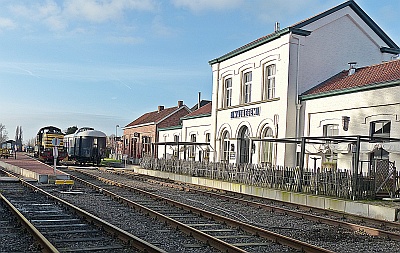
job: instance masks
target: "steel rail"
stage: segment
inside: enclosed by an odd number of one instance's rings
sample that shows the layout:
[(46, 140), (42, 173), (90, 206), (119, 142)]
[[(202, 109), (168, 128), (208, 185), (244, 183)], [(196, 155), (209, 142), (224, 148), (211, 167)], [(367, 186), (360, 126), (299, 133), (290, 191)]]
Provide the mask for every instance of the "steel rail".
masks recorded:
[(293, 210), (268, 205), (238, 198), (223, 195), (214, 193), (209, 193), (202, 191), (198, 191), (200, 192), (212, 195), (227, 200), (234, 201), (254, 207), (263, 209), (272, 212), (277, 212), (282, 213), (316, 222), (325, 224), (349, 229), (353, 231), (362, 231), (372, 236), (378, 236), (400, 241), (400, 234), (366, 226), (343, 221), (337, 220), (331, 218), (318, 216), (314, 214), (310, 214)]
[[(276, 233), (251, 225), (241, 222), (216, 214), (200, 209), (151, 193), (129, 186), (125, 184), (101, 177), (85, 172), (79, 171), (79, 172), (105, 183), (123, 188), (145, 195), (149, 196), (154, 199), (159, 199), (169, 204), (199, 215), (206, 217), (225, 224), (232, 227), (238, 228), (250, 233), (289, 247), (295, 249), (300, 250), (303, 252), (315, 253), (320, 252), (332, 253), (332, 251), (313, 245)], [(75, 180), (88, 185), (101, 192), (121, 201), (123, 201), (133, 207), (139, 208), (147, 213), (157, 216), (161, 220), (178, 227), (187, 233), (188, 232), (197, 239), (202, 240), (207, 240), (206, 242), (213, 246), (215, 245), (217, 248), (226, 252), (246, 252), (239, 249), (241, 251), (230, 251), (237, 247), (226, 243), (216, 238), (210, 236), (202, 232), (185, 225), (168, 217), (116, 194), (103, 188), (81, 179), (75, 176), (69, 175)], [(224, 243), (221, 246), (220, 243)]]
[[(256, 202), (236, 197), (233, 197), (209, 191), (211, 190), (216, 190), (220, 192), (227, 192), (232, 194), (254, 199), (267, 200), (268, 199), (243, 193), (239, 193), (225, 190), (220, 190), (218, 189), (185, 183), (185, 185), (190, 185), (194, 188), (180, 185), (176, 186), (171, 183), (154, 180), (154, 182), (163, 185), (188, 191), (197, 192), (214, 196), (227, 200), (233, 201), (248, 205), (253, 207), (262, 208), (266, 211), (283, 213), (321, 223), (329, 225), (338, 226), (349, 229), (353, 231), (362, 231), (372, 236), (378, 236), (400, 241), (400, 234), (366, 226), (333, 219), (312, 214), (266, 204)], [(388, 227), (398, 229), (400, 230), (400, 223), (375, 219), (373, 218), (360, 216), (356, 215), (346, 214), (332, 210), (323, 209), (299, 204), (295, 204), (271, 199), (272, 201), (294, 207), (299, 210), (307, 211), (322, 214), (328, 214), (333, 216), (352, 219), (364, 222), (368, 222), (381, 227)], [(204, 188), (209, 190), (193, 189), (195, 188)], [(155, 177), (149, 176), (149, 177), (153, 178)]]
[(75, 206), (70, 203), (47, 192), (42, 189), (37, 187), (22, 179), (20, 179), (21, 183), (27, 186), (36, 191), (40, 192), (48, 197), (53, 199), (67, 207), (77, 214), (98, 227), (100, 227), (105, 231), (115, 236), (126, 243), (128, 245), (134, 247), (134, 248), (144, 252), (155, 253), (167, 253), (166, 251), (155, 246), (127, 232), (107, 222), (80, 208)]
[[(161, 221), (166, 223), (173, 227), (175, 227), (180, 230), (186, 234), (206, 243), (215, 248), (227, 253), (245, 253), (247, 252), (233, 245), (227, 243), (217, 238), (211, 236), (205, 233), (191, 227), (169, 217), (144, 206), (134, 202), (126, 198), (105, 189), (101, 187), (84, 180), (72, 175), (70, 175), (74, 180), (81, 183), (86, 185), (91, 188), (107, 196), (111, 197), (115, 200), (121, 201), (128, 206), (136, 210), (140, 210), (141, 212), (152, 216), (156, 218)], [(126, 188), (125, 184), (110, 181), (106, 183), (112, 183), (112, 185), (117, 186), (122, 188)]]
[[(93, 215), (86, 211), (75, 206), (70, 203), (47, 192), (33, 185), (21, 178), (19, 180), (21, 184), (26, 186), (51, 198), (66, 206), (72, 210), (77, 214), (93, 224), (101, 228), (105, 231), (115, 236), (123, 241), (128, 245), (133, 247), (138, 250), (143, 252), (154, 253), (167, 253), (166, 251), (155, 246), (125, 231)], [(11, 203), (6, 200), (4, 196), (0, 194), (3, 199), (8, 202), (12, 206), (14, 211), (19, 214), (23, 222), (29, 222), (29, 228), (38, 233), (39, 233), (39, 241), (42, 246), (41, 240), (47, 243), (43, 246), (45, 250), (49, 243), (54, 251), (42, 251), (46, 253), (56, 252), (60, 252), (34, 227), (34, 225), (30, 223)], [(14, 175), (6, 170), (0, 169), (3, 172), (12, 177), (18, 178)]]
[(46, 237), (41, 234), (32, 223), (31, 224), (27, 218), (20, 212), (17, 209), (5, 196), (0, 193), (0, 199), (5, 203), (8, 208), (17, 218), (20, 222), (22, 226), (26, 228), (29, 232), (35, 239), (35, 240), (41, 247), (41, 252), (46, 253), (59, 253), (59, 252), (55, 246), (48, 241)]

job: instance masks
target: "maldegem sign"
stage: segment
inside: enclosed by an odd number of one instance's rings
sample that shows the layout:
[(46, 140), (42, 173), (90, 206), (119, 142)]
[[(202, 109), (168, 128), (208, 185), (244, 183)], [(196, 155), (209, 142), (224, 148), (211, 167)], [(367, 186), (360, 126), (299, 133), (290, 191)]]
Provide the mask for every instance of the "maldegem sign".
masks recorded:
[(260, 107), (256, 107), (254, 108), (250, 108), (246, 109), (236, 110), (231, 112), (231, 118), (239, 118), (246, 117), (259, 116), (260, 114)]

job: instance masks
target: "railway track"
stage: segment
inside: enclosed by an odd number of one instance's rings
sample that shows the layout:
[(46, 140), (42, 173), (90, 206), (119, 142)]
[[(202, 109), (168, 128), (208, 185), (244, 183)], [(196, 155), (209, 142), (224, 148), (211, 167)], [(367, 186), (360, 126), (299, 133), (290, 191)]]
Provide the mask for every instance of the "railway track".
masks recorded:
[[(144, 251), (149, 252), (166, 252), (138, 238), (62, 200), (23, 180), (19, 182), (1, 182), (0, 185), (2, 206), (12, 212), (35, 239), (35, 244), (41, 252), (107, 252), (124, 253)], [(19, 252), (32, 252), (29, 247)], [(4, 246), (4, 248), (9, 249), (13, 247)]]
[(102, 171), (123, 176), (142, 181), (145, 180), (150, 183), (158, 184), (172, 188), (178, 188), (186, 192), (190, 192), (194, 194), (201, 194), (211, 196), (226, 201), (238, 203), (271, 212), (281, 213), (314, 221), (326, 224), (338, 226), (355, 231), (362, 231), (372, 236), (378, 236), (400, 241), (400, 222), (395, 222), (382, 220), (366, 217), (348, 214), (331, 210), (323, 209), (302, 205), (285, 202), (244, 194), (195, 185), (178, 183), (171, 180), (167, 180), (146, 175), (142, 175), (129, 171), (118, 171), (101, 169)]
[[(316, 217), (310, 220), (305, 219), (307, 212), (299, 210), (294, 210), (295, 215), (292, 215), (291, 210), (285, 209), (279, 212), (273, 204), (271, 209), (266, 209), (257, 205), (248, 199), (242, 202), (237, 195), (229, 200), (225, 199), (221, 199), (220, 194), (225, 198), (224, 194), (219, 193), (210, 195), (208, 191), (195, 191), (180, 183), (163, 183), (180, 190), (173, 189), (169, 191), (164, 188), (158, 189), (154, 185), (149, 183), (146, 177), (135, 175), (136, 180), (128, 179), (126, 174), (122, 177), (117, 177), (114, 181), (120, 181), (126, 184), (131, 184), (138, 188), (145, 189), (174, 199), (179, 202), (184, 201), (189, 205), (196, 206), (204, 209), (213, 210), (225, 216), (240, 220), (248, 224), (267, 229), (304, 241), (335, 251), (342, 252), (357, 252), (361, 251), (372, 252), (392, 252), (400, 248), (397, 238), (397, 232), (389, 231), (390, 229), (383, 227), (379, 230), (365, 226), (333, 219), (326, 217), (329, 222), (322, 223), (325, 217)], [(88, 171), (96, 177), (100, 176), (102, 177), (113, 178), (109, 173), (105, 173), (101, 171), (92, 170)], [(376, 234), (370, 233), (369, 229)], [(239, 209), (235, 214), (235, 209)], [(350, 228), (354, 225), (355, 229)]]
[(26, 231), (21, 223), (8, 207), (1, 197), (0, 206), (0, 252), (25, 252), (40, 253), (40, 246), (36, 242), (28, 231)]
[[(285, 251), (322, 252), (333, 252), (319, 247), (276, 233), (210, 212), (206, 211), (166, 198), (116, 182), (85, 173), (85, 176), (81, 172), (73, 171), (69, 171), (74, 180), (90, 185), (94, 189), (110, 196), (114, 199), (125, 203), (136, 209), (155, 217), (159, 220), (169, 224), (200, 240), (204, 241), (216, 248), (224, 252), (268, 252)], [(278, 244), (287, 246), (282, 248)], [(104, 183), (97, 181), (101, 179)]]

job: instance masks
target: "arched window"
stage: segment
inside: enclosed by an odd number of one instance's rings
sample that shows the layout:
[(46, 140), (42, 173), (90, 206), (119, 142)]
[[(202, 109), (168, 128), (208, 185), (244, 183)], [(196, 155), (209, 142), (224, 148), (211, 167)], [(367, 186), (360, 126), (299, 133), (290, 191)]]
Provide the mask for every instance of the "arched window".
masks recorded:
[(173, 156), (174, 158), (178, 158), (179, 153), (178, 155), (179, 143), (178, 145), (179, 141), (179, 135), (175, 134), (174, 137), (174, 141), (176, 144), (177, 145), (173, 147)]
[(189, 158), (194, 161), (196, 156), (196, 146), (194, 144), (196, 141), (196, 134), (191, 134), (190, 140), (192, 143), (189, 149)]
[[(273, 159), (273, 142), (263, 141), (261, 144), (260, 154), (260, 158), (261, 164), (266, 165), (272, 165)], [(268, 127), (263, 130), (261, 137), (263, 139), (268, 138), (272, 138), (273, 136), (273, 132), (271, 128)]]
[(230, 136), (228, 131), (224, 131), (222, 135), (222, 148), (221, 152), (222, 156), (221, 158), (221, 162), (225, 162), (228, 163), (229, 161), (230, 142)]
[(249, 131), (248, 127), (246, 126), (244, 126), (240, 129), (239, 134), (239, 163), (249, 163), (250, 144)]

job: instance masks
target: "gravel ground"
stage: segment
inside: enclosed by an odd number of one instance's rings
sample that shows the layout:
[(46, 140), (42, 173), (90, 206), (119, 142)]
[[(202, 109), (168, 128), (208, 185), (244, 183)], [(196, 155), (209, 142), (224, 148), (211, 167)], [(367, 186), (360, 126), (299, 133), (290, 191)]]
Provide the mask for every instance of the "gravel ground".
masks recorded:
[(89, 173), (95, 173), (101, 176), (116, 180), (135, 187), (145, 190), (197, 207), (251, 224), (291, 237), (337, 252), (341, 252), (345, 253), (350, 252), (400, 252), (400, 242), (371, 236), (367, 235), (361, 231), (355, 232), (341, 228), (318, 223), (277, 213), (273, 213), (258, 209), (226, 201), (206, 195), (198, 194), (161, 186), (157, 184), (152, 184), (148, 182), (133, 180), (132, 179), (95, 170), (90, 170)]
[[(34, 253), (39, 252), (37, 245), (35, 245), (33, 237), (19, 225), (16, 219), (9, 209), (1, 201), (0, 206), (0, 252), (32, 252)], [(8, 187), (7, 185), (11, 183), (4, 182), (0, 182), (0, 192), (3, 192), (3, 189)], [(15, 184), (14, 182), (10, 184)]]
[(116, 202), (105, 196), (87, 189), (81, 188), (84, 192), (83, 194), (69, 194), (53, 192), (53, 194), (58, 196), (71, 203), (97, 216), (122, 229), (171, 253), (176, 252), (207, 253), (218, 252), (210, 247), (162, 223), (155, 220), (148, 216)]

